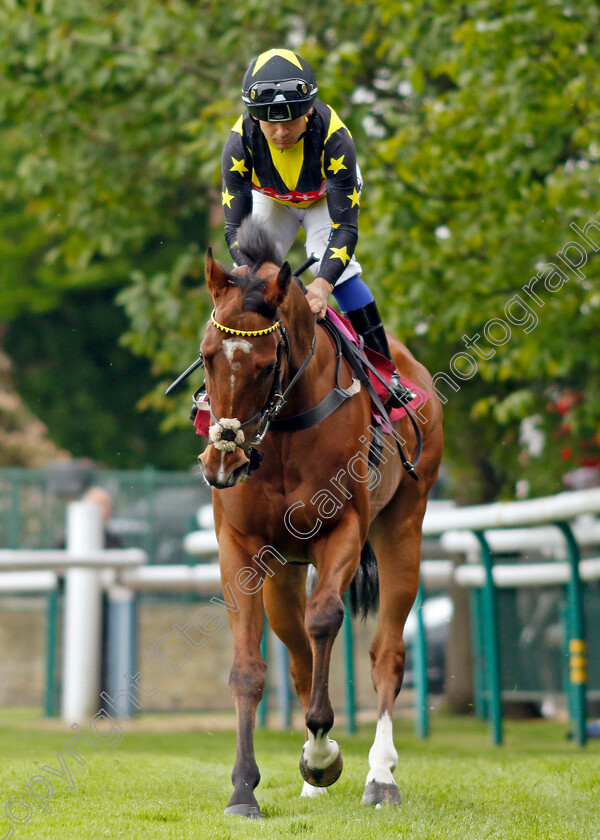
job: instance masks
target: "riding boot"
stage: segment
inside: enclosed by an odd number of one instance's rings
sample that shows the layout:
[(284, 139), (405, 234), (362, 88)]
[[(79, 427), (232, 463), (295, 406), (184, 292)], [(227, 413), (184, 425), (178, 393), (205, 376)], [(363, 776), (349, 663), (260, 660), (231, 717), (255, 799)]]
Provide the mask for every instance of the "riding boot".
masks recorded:
[[(366, 346), (382, 355), (393, 362), (387, 338), (376, 303), (374, 300), (359, 308), (345, 313), (356, 332), (363, 337)], [(391, 390), (385, 405), (390, 408), (397, 408), (402, 407), (408, 403), (415, 397), (402, 383), (396, 369), (392, 375), (390, 386)]]

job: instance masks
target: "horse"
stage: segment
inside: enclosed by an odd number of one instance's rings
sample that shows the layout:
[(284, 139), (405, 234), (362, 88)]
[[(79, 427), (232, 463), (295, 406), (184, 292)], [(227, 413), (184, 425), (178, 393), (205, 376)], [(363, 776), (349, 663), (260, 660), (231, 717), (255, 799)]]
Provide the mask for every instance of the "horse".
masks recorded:
[[(223, 594), (232, 631), (234, 652), (229, 682), (237, 717), (237, 752), (232, 774), (233, 792), (224, 813), (256, 819), (262, 815), (254, 792), (261, 778), (253, 749), (256, 708), (264, 692), (266, 667), (260, 648), (265, 612), (271, 628), (289, 650), (291, 675), (305, 714), (306, 738), (300, 760), (304, 796), (315, 796), (337, 780), (344, 766), (338, 743), (329, 737), (335, 719), (328, 691), (331, 650), (344, 616), (343, 600), (369, 544), (377, 557), (379, 588), (379, 622), (370, 650), (372, 680), (378, 699), (377, 723), (362, 800), (368, 805), (400, 804), (400, 795), (393, 773), (398, 759), (393, 740), (392, 709), (402, 683), (405, 654), (402, 631), (418, 589), (422, 525), (428, 494), (437, 476), (442, 450), (441, 406), (426, 370), (396, 338), (388, 336), (397, 369), (414, 383), (419, 377), (428, 384), (429, 397), (417, 411), (423, 444), (416, 482), (404, 468), (395, 444), (402, 439), (410, 459), (417, 450), (416, 411), (409, 412), (385, 432), (379, 468), (369, 467), (368, 454), (373, 437), (370, 397), (345, 360), (339, 360), (330, 334), (318, 324), (288, 263), (282, 261), (269, 231), (249, 216), (239, 229), (238, 245), (248, 264), (226, 271), (207, 250), (204, 273), (214, 306), (201, 346), (211, 421), (209, 442), (199, 458), (200, 470), (212, 490)], [(306, 418), (334, 390), (336, 365), (340, 389), (348, 395), (328, 417), (290, 431), (294, 418)], [(306, 591), (306, 574), (309, 563), (316, 567), (318, 583), (309, 598)]]

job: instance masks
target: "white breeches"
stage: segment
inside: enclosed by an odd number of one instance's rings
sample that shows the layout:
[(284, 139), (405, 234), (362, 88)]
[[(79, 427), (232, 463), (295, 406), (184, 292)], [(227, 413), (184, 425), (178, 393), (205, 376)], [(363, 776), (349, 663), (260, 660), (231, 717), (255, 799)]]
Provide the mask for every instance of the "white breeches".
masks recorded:
[[(322, 259), (328, 244), (331, 232), (331, 219), (328, 211), (326, 196), (306, 207), (299, 207), (283, 204), (254, 190), (252, 215), (267, 221), (284, 258), (296, 239), (300, 225), (304, 229), (306, 236), (306, 250), (307, 256), (314, 252)], [(353, 256), (338, 280), (337, 285), (362, 272), (360, 264)], [(319, 276), (320, 260), (309, 268), (314, 276)]]

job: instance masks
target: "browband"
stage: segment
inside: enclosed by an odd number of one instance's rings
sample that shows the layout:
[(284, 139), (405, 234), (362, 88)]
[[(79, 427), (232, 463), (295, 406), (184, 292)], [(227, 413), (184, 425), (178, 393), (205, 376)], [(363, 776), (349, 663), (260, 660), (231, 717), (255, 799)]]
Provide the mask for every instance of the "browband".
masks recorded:
[(281, 323), (279, 320), (271, 326), (260, 330), (255, 330), (251, 331), (247, 330), (242, 330), (230, 328), (217, 322), (214, 317), (215, 310), (214, 308), (209, 318), (213, 325), (220, 330), (230, 334), (252, 337), (264, 335), (271, 333), (279, 328)]

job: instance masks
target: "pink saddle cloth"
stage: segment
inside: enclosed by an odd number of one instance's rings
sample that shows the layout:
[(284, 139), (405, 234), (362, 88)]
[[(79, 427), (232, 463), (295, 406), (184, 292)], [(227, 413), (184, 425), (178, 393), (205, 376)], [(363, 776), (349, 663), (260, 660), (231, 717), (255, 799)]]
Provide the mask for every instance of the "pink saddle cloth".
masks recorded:
[[(391, 377), (395, 370), (393, 363), (388, 359), (375, 351), (365, 347), (365, 353), (368, 360), (378, 372), (387, 382), (391, 382)], [(401, 380), (404, 386), (416, 395), (409, 405), (410, 410), (414, 411), (425, 403), (430, 397), (429, 393), (400, 374)], [(356, 333), (349, 321), (341, 316), (329, 306), (328, 311), (329, 317), (336, 325), (355, 345), (359, 347), (359, 341)], [(194, 422), (196, 433), (207, 437), (210, 424), (209, 402), (201, 403), (195, 417)], [(370, 370), (369, 375), (372, 386), (384, 404), (389, 395), (388, 390)], [(406, 407), (392, 409), (388, 412), (391, 422), (396, 421), (407, 414)], [(387, 426), (373, 405), (372, 411), (373, 417), (377, 423), (381, 423), (385, 431)]]

